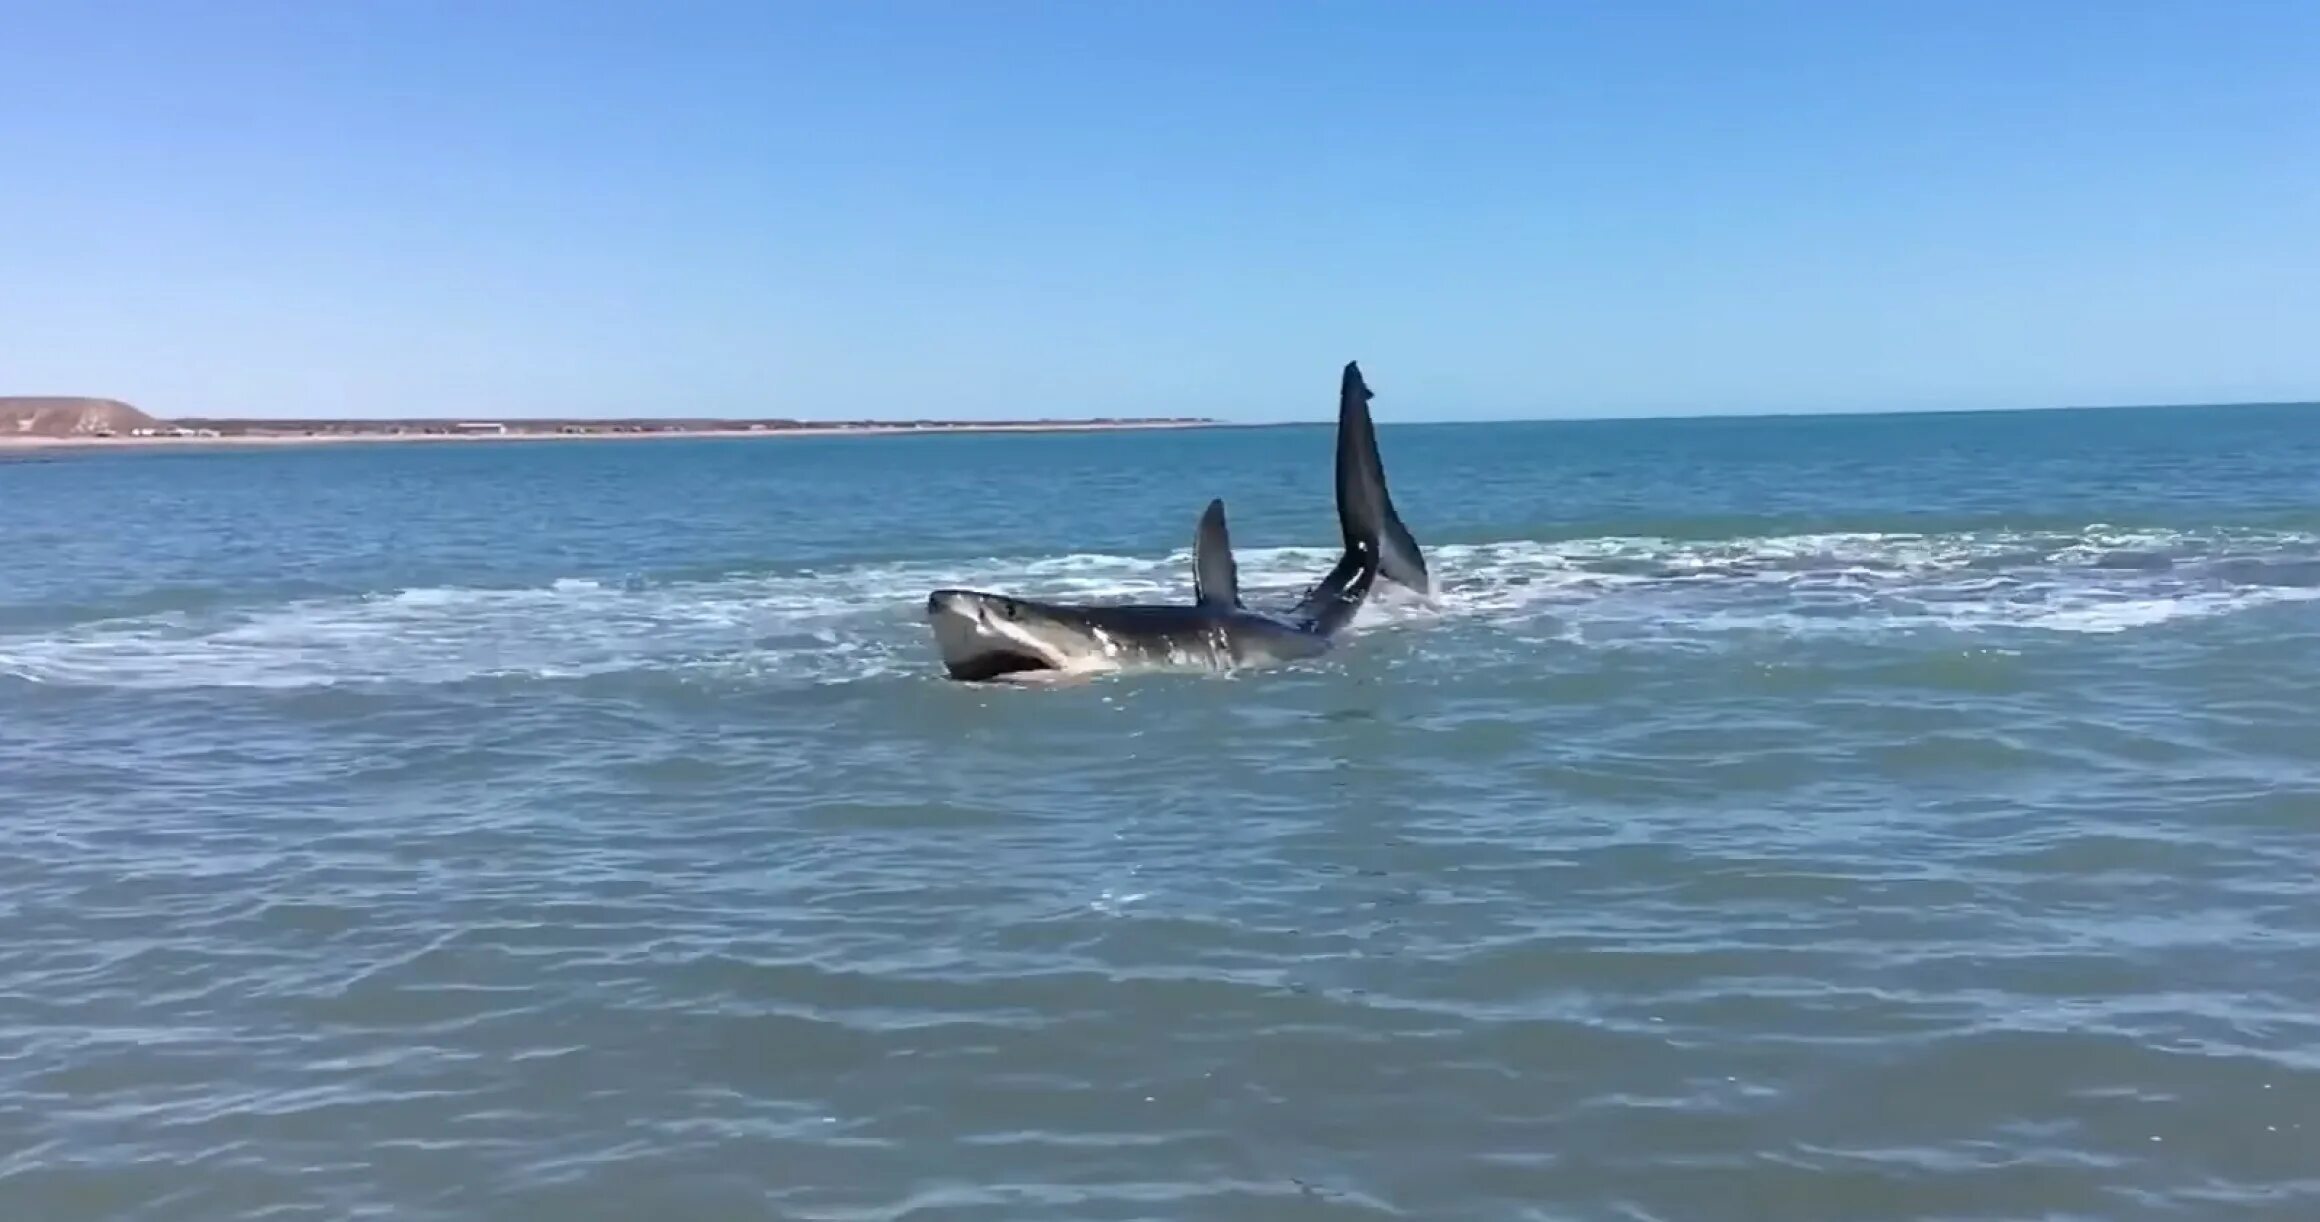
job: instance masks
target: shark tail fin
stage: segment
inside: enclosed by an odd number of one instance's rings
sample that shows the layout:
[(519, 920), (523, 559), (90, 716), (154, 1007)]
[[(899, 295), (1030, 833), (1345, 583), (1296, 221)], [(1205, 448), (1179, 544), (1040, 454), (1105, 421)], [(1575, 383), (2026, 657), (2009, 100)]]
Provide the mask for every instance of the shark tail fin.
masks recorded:
[(1336, 496), (1342, 531), (1349, 556), (1368, 551), (1375, 554), (1378, 575), (1421, 595), (1431, 596), (1430, 577), (1422, 551), (1394, 509), (1386, 483), (1368, 403), (1372, 395), (1355, 362), (1348, 362), (1343, 372), (1336, 452)]
[(1203, 606), (1237, 608), (1241, 606), (1236, 563), (1232, 554), (1224, 507), (1222, 499), (1212, 499), (1199, 521), (1194, 544), (1194, 576), (1196, 601)]

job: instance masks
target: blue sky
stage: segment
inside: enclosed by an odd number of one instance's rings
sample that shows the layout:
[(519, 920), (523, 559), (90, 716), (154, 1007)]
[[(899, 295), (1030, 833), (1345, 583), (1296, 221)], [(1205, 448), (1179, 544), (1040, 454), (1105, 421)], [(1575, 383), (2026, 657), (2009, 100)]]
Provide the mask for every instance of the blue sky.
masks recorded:
[(1340, 362), (1361, 359), (1384, 419), (1958, 408), (2320, 398), (2320, 5), (2298, 2), (1618, 3), (848, 3), (397, 0), (381, 4), (0, 1), (0, 393), (114, 394), (161, 414), (670, 414), (969, 417), (1171, 413), (1257, 420), (1326, 418)]

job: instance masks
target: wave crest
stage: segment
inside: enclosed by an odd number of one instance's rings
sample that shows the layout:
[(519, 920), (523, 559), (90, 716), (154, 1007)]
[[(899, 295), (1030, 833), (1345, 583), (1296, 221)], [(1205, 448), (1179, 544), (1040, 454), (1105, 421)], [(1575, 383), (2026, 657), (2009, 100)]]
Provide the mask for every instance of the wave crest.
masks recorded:
[[(937, 564), (870, 565), (659, 583), (568, 579), (533, 588), (435, 587), (91, 619), (60, 629), (0, 636), (0, 675), (35, 683), (129, 688), (240, 687), (285, 688), (348, 684), (442, 684), (508, 678), (562, 680), (639, 671), (811, 684), (933, 673), (917, 616), (924, 591), (942, 585), (982, 586), (1036, 597), (1170, 600), (1190, 597), (1189, 556), (1179, 551), (1153, 556), (1074, 554)], [(1564, 642), (1711, 647), (1738, 634), (1839, 635), (1872, 640), (1911, 632), (2119, 633), (2320, 597), (2320, 536), (2295, 532), (2126, 530), (2098, 524), (2073, 532), (1822, 533), (1711, 540), (1626, 537), (1450, 544), (1429, 549), (1440, 587), (1431, 606), (1385, 595), (1365, 607), (1356, 629), (1423, 619), (1444, 633), (1501, 632), (1532, 641), (1542, 619), (1560, 623)], [(1286, 603), (1336, 558), (1329, 547), (1249, 548), (1238, 559), (1252, 603)]]

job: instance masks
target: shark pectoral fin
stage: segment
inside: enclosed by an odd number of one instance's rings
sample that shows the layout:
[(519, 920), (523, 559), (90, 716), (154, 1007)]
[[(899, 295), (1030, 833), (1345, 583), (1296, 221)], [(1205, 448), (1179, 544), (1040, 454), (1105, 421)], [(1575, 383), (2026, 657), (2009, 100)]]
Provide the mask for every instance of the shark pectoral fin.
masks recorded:
[(1237, 567), (1232, 554), (1222, 499), (1212, 499), (1198, 523), (1194, 548), (1194, 573), (1196, 601), (1203, 606), (1237, 608), (1241, 605), (1237, 579)]

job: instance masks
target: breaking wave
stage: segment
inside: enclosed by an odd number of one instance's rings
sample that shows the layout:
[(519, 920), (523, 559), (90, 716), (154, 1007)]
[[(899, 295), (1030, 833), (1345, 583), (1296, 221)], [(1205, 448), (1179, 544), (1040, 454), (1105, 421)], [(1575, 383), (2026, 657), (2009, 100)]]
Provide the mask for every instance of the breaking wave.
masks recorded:
[[(919, 613), (924, 593), (942, 585), (980, 586), (1038, 597), (1165, 600), (1189, 597), (1189, 560), (1184, 552), (1152, 556), (1077, 554), (945, 564), (874, 565), (630, 584), (568, 579), (533, 588), (442, 587), (94, 618), (60, 629), (0, 636), (0, 675), (34, 683), (147, 689), (453, 683), (510, 678), (557, 680), (644, 671), (721, 681), (821, 684), (933, 674)], [(1582, 646), (1716, 649), (1755, 637), (2037, 634), (2116, 634), (2320, 597), (2320, 535), (2277, 531), (2131, 531), (2093, 525), (2080, 531), (1812, 534), (1707, 541), (1630, 537), (1440, 545), (1428, 549), (1439, 589), (1431, 607), (1388, 592), (1364, 609), (1355, 630), (1421, 620), (1442, 634), (1497, 632)], [(1253, 605), (1284, 605), (1336, 559), (1329, 548), (1272, 548), (1241, 553), (1242, 582)]]

